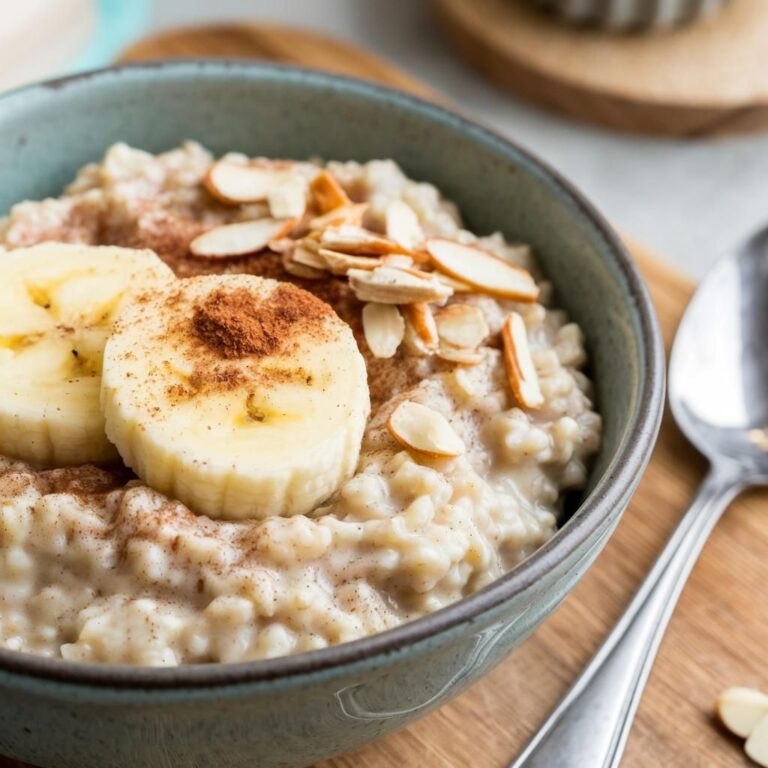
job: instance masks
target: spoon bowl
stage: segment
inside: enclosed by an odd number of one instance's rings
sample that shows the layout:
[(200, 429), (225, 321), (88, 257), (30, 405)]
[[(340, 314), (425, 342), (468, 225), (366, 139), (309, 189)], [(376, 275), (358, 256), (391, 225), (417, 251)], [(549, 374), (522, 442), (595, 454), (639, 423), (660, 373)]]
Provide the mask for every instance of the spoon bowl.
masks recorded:
[(676, 421), (691, 442), (713, 463), (720, 461), (737, 462), (748, 474), (765, 475), (768, 471), (768, 227), (751, 237), (733, 256), (723, 259), (706, 277), (693, 298), (678, 329), (669, 368), (669, 400)]

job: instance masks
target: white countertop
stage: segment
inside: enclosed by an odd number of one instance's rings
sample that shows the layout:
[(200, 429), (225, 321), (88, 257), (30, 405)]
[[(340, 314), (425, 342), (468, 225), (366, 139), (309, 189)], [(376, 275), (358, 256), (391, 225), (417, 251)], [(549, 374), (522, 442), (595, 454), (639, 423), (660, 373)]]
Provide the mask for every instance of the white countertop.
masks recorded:
[(655, 250), (660, 257), (696, 278), (701, 276), (713, 261), (768, 219), (768, 136), (698, 141), (660, 140), (615, 133), (563, 119), (530, 106), (488, 84), (453, 55), (435, 27), (428, 4), (422, 0), (216, 0), (154, 0), (153, 25), (158, 28), (210, 19), (251, 18), (308, 26), (348, 39), (385, 57), (462, 105), (463, 111), (492, 126), (541, 156), (577, 184), (619, 228)]

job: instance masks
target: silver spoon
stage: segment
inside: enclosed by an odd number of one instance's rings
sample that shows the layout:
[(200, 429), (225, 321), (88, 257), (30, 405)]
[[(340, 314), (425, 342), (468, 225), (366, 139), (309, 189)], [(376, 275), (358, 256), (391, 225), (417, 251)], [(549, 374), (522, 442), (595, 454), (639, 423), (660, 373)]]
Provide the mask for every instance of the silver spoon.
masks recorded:
[(662, 637), (686, 581), (712, 529), (731, 500), (746, 487), (768, 484), (768, 228), (750, 239), (736, 255), (721, 260), (701, 284), (685, 313), (674, 344), (669, 371), (669, 399), (674, 417), (689, 440), (709, 460), (710, 468), (690, 507), (625, 612), (577, 680), (510, 768), (616, 768), (620, 763), (632, 722)]

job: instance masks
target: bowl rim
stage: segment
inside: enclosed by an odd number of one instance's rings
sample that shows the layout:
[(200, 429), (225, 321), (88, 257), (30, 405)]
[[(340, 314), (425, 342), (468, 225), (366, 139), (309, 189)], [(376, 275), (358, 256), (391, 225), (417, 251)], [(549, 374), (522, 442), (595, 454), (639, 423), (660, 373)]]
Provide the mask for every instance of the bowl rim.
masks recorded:
[(439, 610), (386, 631), (322, 649), (285, 656), (246, 662), (195, 664), (164, 668), (77, 662), (0, 649), (0, 674), (19, 675), (73, 685), (120, 689), (127, 694), (132, 690), (179, 690), (284, 680), (343, 668), (429, 640), (478, 618), (524, 591), (575, 552), (600, 529), (617, 517), (625, 496), (633, 490), (650, 457), (661, 422), (665, 384), (664, 346), (650, 296), (641, 276), (620, 239), (601, 214), (575, 186), (537, 156), (501, 134), (446, 107), (396, 89), (361, 79), (293, 66), (242, 59), (174, 59), (123, 64), (38, 82), (1, 94), (0, 110), (11, 100), (44, 93), (138, 72), (223, 76), (237, 74), (256, 78), (285, 78), (290, 82), (310, 82), (319, 86), (340, 88), (359, 97), (394, 101), (398, 106), (472, 134), (489, 145), (510, 149), (531, 170), (537, 172), (591, 224), (624, 280), (639, 321), (638, 347), (645, 360), (644, 376), (640, 377), (634, 407), (618, 447), (602, 476), (562, 529), (516, 567), (482, 589)]

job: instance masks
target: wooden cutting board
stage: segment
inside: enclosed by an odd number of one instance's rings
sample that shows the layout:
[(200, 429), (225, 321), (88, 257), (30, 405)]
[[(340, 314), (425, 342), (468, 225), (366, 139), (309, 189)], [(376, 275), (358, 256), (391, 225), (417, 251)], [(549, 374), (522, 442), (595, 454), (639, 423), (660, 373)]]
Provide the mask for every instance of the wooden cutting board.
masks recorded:
[[(666, 415), (652, 462), (626, 514), (603, 553), (568, 599), (517, 652), (467, 692), (415, 724), (355, 752), (317, 765), (321, 768), (503, 768), (557, 701), (619, 614), (691, 498), (706, 467)], [(643, 698), (623, 764), (626, 768), (747, 766), (740, 741), (723, 732), (711, 716), (715, 697), (723, 687), (739, 684), (768, 688), (768, 598), (768, 494), (753, 492), (736, 502), (716, 529), (682, 597)], [(176, 32), (141, 43), (124, 54), (126, 59), (237, 54), (297, 63), (364, 77), (424, 94), (428, 90), (386, 63), (343, 43), (296, 30), (258, 25), (241, 25)], [(693, 284), (636, 245), (630, 247), (651, 289), (668, 349)], [(0, 768), (12, 768), (19, 764), (0, 758)]]

